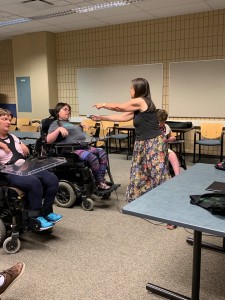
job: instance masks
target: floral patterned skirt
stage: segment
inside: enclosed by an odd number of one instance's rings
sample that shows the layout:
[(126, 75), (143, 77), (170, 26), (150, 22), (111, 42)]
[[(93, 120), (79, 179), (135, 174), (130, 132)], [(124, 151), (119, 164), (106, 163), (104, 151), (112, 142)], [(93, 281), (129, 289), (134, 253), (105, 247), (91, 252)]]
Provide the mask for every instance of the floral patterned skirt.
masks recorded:
[(168, 162), (168, 146), (164, 134), (157, 137), (147, 140), (139, 141), (135, 141), (131, 165), (130, 176), (130, 182), (127, 188), (126, 195), (126, 199), (129, 203), (145, 193), (151, 190), (165, 181), (171, 178), (169, 173)]

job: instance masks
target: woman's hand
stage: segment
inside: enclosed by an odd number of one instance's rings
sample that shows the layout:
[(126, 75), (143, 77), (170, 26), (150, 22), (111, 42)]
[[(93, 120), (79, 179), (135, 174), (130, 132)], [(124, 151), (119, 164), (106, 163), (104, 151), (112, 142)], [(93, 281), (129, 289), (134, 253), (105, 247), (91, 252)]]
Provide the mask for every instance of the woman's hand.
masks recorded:
[(81, 122), (80, 125), (83, 129), (83, 130), (87, 131), (89, 128), (88, 124)]
[(105, 107), (105, 103), (98, 103), (94, 105), (92, 106), (98, 109), (98, 110)]
[(170, 136), (167, 140), (168, 142), (172, 142), (176, 140), (176, 137), (174, 136)]
[(66, 137), (69, 135), (68, 131), (63, 127), (59, 127), (58, 129), (62, 136), (63, 137), (65, 138)]
[(100, 116), (94, 115), (92, 115), (91, 118), (93, 121), (101, 121), (101, 120)]
[(11, 151), (5, 143), (1, 142), (0, 143), (0, 148), (2, 148), (8, 155)]
[(24, 157), (25, 156), (28, 156), (29, 154), (29, 149), (25, 144), (21, 143), (20, 145), (23, 152)]

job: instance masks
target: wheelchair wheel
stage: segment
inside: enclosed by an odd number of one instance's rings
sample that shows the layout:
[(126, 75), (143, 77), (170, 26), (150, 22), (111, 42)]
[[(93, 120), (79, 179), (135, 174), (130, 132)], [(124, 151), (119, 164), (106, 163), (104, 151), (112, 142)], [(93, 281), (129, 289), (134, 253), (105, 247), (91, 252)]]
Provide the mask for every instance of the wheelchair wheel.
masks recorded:
[(87, 211), (89, 211), (93, 210), (94, 204), (93, 200), (89, 198), (87, 198), (81, 202), (83, 203), (81, 204), (83, 209)]
[(59, 181), (59, 185), (57, 194), (54, 203), (61, 207), (68, 208), (72, 207), (74, 205), (77, 198), (76, 192), (74, 186), (70, 183), (66, 181)]
[(21, 244), (20, 240), (18, 239), (17, 238), (16, 242), (12, 243), (12, 237), (8, 237), (4, 242), (3, 245), (3, 249), (4, 249), (6, 253), (11, 254), (17, 253), (19, 251)]
[(1, 218), (0, 221), (0, 247), (2, 245), (6, 237), (6, 228)]

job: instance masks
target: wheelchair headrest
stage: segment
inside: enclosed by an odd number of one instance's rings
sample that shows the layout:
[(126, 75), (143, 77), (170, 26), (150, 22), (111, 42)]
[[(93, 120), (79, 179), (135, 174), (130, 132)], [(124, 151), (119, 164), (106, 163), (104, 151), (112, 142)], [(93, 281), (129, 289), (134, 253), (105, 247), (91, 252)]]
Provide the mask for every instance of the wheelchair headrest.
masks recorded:
[(49, 109), (50, 116), (54, 118), (56, 118), (55, 111), (54, 109)]
[(49, 109), (50, 116), (48, 118), (44, 119), (42, 119), (41, 124), (41, 136), (43, 136), (43, 135), (48, 133), (48, 130), (52, 122), (56, 119), (55, 110), (53, 109)]

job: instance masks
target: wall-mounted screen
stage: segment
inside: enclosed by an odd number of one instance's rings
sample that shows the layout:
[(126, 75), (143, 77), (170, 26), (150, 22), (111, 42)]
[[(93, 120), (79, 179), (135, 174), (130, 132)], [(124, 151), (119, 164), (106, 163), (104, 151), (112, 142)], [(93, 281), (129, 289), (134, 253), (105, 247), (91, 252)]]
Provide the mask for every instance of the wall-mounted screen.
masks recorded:
[[(114, 102), (123, 102), (130, 99), (130, 92), (131, 80), (139, 77), (146, 78), (149, 82), (153, 101), (158, 108), (162, 108), (162, 99), (163, 77), (163, 64), (150, 64), (148, 65), (142, 65), (122, 66), (114, 67), (92, 68), (78, 69), (77, 76), (78, 99), (79, 105), (79, 115), (95, 114), (99, 114), (98, 110), (92, 107), (95, 103)], [(101, 110), (100, 114), (111, 114), (111, 111)]]
[(225, 114), (225, 60), (212, 60), (208, 61), (198, 61), (178, 62), (170, 64), (170, 86), (169, 109), (169, 113), (170, 117), (194, 117), (217, 118), (221, 117), (224, 118)]

